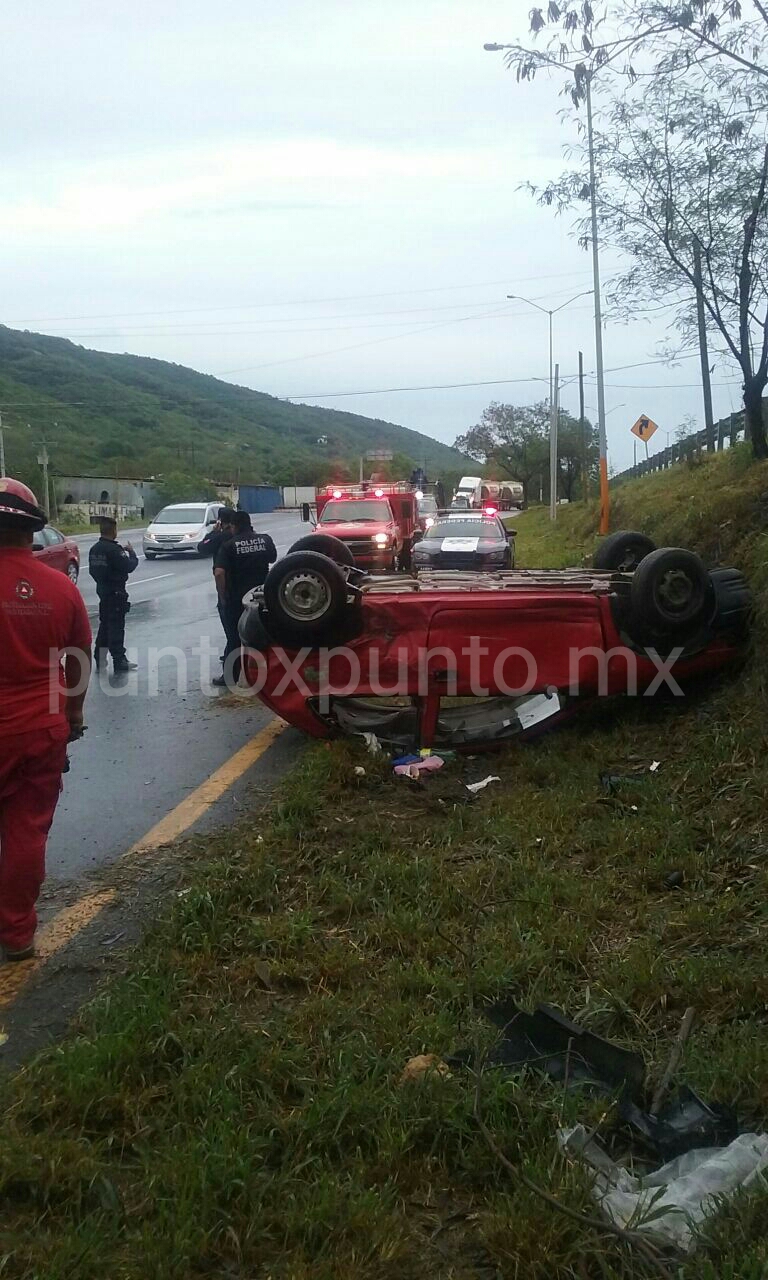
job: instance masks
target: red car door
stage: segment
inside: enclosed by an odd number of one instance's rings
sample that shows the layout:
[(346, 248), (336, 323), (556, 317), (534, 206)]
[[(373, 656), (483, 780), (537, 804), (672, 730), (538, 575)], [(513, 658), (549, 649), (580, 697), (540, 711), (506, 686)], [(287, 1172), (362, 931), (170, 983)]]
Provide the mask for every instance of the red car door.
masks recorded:
[(47, 527), (43, 530), (35, 532), (33, 539), (33, 548), (34, 554), (50, 567), (65, 572), (67, 571), (68, 555), (65, 540), (62, 535), (52, 528)]
[(46, 561), (50, 566), (62, 572), (67, 572), (68, 554), (64, 536), (54, 529), (47, 526), (43, 531), (46, 542)]

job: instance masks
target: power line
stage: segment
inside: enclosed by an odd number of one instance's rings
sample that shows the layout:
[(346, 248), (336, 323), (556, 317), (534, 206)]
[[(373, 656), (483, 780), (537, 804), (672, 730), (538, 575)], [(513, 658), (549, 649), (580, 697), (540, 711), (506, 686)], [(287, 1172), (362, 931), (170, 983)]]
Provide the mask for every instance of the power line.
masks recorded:
[[(265, 362), (255, 366), (247, 366), (221, 371), (224, 375), (246, 372), (253, 372), (263, 369), (314, 358), (321, 358), (327, 356), (415, 336), (440, 328), (486, 317), (482, 316), (465, 316), (435, 323), (406, 333), (392, 335), (342, 347), (303, 355), (285, 358), (275, 361)], [(489, 316), (504, 314), (503, 310), (485, 313)]]
[[(438, 384), (356, 391), (347, 391), (335, 393), (302, 393), (285, 395), (279, 398), (287, 400), (338, 398), (359, 395), (372, 395), (411, 391), (450, 389), (479, 386), (502, 385), (509, 385), (538, 382), (548, 382), (548, 378), (533, 377), (529, 378), (486, 380), (451, 384)], [(608, 368), (605, 372), (617, 372), (629, 369), (668, 363), (665, 358), (662, 358)], [(695, 352), (675, 358), (680, 360), (695, 358)], [(578, 378), (578, 374), (563, 374), (561, 380)], [(595, 373), (584, 375), (594, 381)]]
[[(292, 337), (296, 334), (311, 333), (323, 333), (328, 334), (382, 328), (399, 328), (409, 323), (421, 323), (427, 328), (434, 327), (433, 322), (426, 317), (423, 321), (390, 321), (380, 324), (335, 326), (331, 328), (253, 329), (224, 330), (179, 330), (169, 327), (169, 332), (159, 332), (151, 330), (127, 330), (117, 329), (100, 332), (63, 332), (59, 336), (72, 340), (85, 338), (92, 339), (114, 339), (128, 337), (132, 339), (147, 338), (157, 339), (187, 337), (206, 337), (285, 336)], [(494, 318), (519, 318), (530, 313), (504, 309), (457, 318), (463, 320)], [(570, 307), (571, 311), (591, 310), (590, 306)], [(465, 306), (489, 306), (489, 301)], [(434, 308), (434, 310), (451, 310), (460, 308)], [(398, 314), (382, 312), (373, 314)], [(343, 317), (328, 317), (334, 319)]]
[[(228, 332), (221, 328), (208, 330), (202, 326), (223, 325), (252, 325), (255, 321), (251, 318), (242, 320), (202, 321), (197, 329), (189, 328), (181, 329), (177, 324), (138, 327), (134, 328), (118, 326), (104, 332), (98, 331), (48, 330), (44, 336), (74, 338), (189, 336), (237, 336), (249, 334), (265, 334), (290, 335), (297, 332), (325, 332), (325, 329), (303, 330), (294, 328), (274, 330), (254, 329), (234, 329)], [(501, 300), (497, 298), (473, 302), (424, 307), (356, 313), (343, 312), (328, 316), (315, 316), (279, 317), (259, 323), (294, 325), (303, 321), (320, 321), (360, 319), (401, 315), (408, 316), (454, 310), (464, 310), (468, 307), (480, 308)], [(536, 300), (545, 300), (570, 291), (570, 287), (536, 296)], [(505, 310), (504, 315), (519, 316), (526, 314), (523, 310)], [(353, 327), (378, 327), (374, 326), (348, 326)], [(574, 310), (588, 309), (582, 306)], [(399, 322), (387, 322), (394, 326)]]
[(259, 309), (270, 307), (287, 307), (313, 305), (391, 297), (397, 297), (489, 287), (509, 288), (521, 283), (537, 280), (586, 276), (588, 272), (581, 270), (568, 272), (540, 273), (527, 277), (519, 277), (517, 281), (496, 280), (470, 284), (437, 286), (415, 289), (406, 289), (375, 293), (344, 295), (333, 297), (237, 304), (215, 307), (201, 307), (113, 313), (96, 313), (47, 317), (21, 317), (32, 323), (45, 323), (72, 320), (113, 319), (162, 315), (178, 315), (211, 313), (225, 311)]

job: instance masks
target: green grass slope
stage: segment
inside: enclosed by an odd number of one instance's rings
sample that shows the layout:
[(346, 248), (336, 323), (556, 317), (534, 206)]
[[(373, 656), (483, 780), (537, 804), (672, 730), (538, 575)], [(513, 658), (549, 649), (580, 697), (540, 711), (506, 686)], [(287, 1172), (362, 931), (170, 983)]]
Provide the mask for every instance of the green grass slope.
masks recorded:
[[(414, 788), (354, 743), (310, 748), (270, 809), (187, 848), (187, 886), (119, 979), (104, 990), (71, 1037), (10, 1083), (0, 1124), (0, 1275), (5, 1280), (187, 1279), (208, 1276), (247, 1280), (622, 1280), (763, 1280), (768, 1270), (768, 1203), (764, 1189), (726, 1205), (688, 1257), (651, 1258), (597, 1227), (587, 1176), (557, 1150), (557, 1128), (581, 1120), (607, 1142), (616, 1129), (613, 1103), (567, 1093), (533, 1073), (459, 1072), (399, 1086), (408, 1057), (475, 1045), (480, 1068), (492, 1034), (478, 1007), (505, 992), (527, 1006), (549, 1000), (591, 1029), (643, 1054), (651, 1087), (660, 1078), (686, 1006), (698, 1010), (693, 1035), (676, 1079), (736, 1108), (745, 1127), (768, 1128), (768, 876), (765, 623), (768, 603), (768, 468), (735, 453), (615, 492), (615, 520), (748, 571), (758, 605), (754, 652), (745, 666), (684, 701), (622, 701), (533, 744), (446, 767)], [(519, 519), (521, 557), (527, 565), (579, 563), (594, 549), (595, 511), (573, 506), (552, 529), (542, 511)], [(460, 783), (491, 772), (502, 778), (471, 805), (459, 803)], [(600, 783), (604, 773), (630, 777), (612, 795)], [(531, 1183), (551, 1193), (575, 1218), (538, 1196)], [(665, 885), (671, 870), (680, 873), (681, 888)]]
[[(11, 428), (7, 436), (8, 469), (37, 482), (36, 443), (45, 432), (55, 472), (136, 475), (182, 472), (227, 480), (239, 473), (243, 480), (309, 484), (328, 477), (340, 462), (349, 462), (355, 475), (359, 454), (373, 448), (390, 449), (415, 465), (425, 462), (432, 475), (460, 472), (467, 462), (459, 452), (420, 433), (392, 423), (334, 410), (294, 404), (164, 361), (130, 355), (96, 352), (62, 339), (0, 327), (0, 408)], [(318, 438), (327, 436), (327, 444), (317, 445)]]

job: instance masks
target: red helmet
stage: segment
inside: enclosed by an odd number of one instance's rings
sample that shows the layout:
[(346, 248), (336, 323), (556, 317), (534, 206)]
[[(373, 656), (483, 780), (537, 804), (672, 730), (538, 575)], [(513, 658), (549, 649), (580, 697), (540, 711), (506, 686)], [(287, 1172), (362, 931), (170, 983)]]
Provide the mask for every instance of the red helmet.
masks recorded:
[(32, 490), (19, 481), (9, 477), (0, 477), (0, 528), (26, 528), (34, 530), (42, 529), (47, 522), (46, 514), (39, 506)]

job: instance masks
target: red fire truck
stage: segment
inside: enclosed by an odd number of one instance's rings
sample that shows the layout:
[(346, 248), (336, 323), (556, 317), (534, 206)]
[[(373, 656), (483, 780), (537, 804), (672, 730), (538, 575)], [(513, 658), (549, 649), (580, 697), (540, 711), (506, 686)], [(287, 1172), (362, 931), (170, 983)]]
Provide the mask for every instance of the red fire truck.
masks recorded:
[[(345, 544), (350, 553), (350, 562), (369, 571), (379, 570), (387, 572), (410, 568), (413, 536), (418, 520), (416, 490), (407, 482), (371, 482), (355, 485), (330, 485), (317, 493), (317, 522), (314, 534), (310, 535), (305, 544), (307, 550), (317, 541), (316, 550), (322, 551), (319, 541), (323, 535), (329, 535)], [(312, 519), (308, 507), (303, 510), (303, 519)]]

